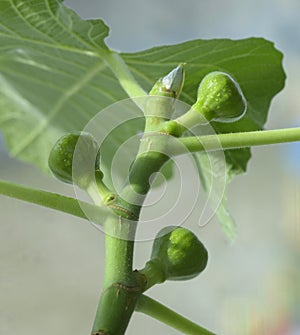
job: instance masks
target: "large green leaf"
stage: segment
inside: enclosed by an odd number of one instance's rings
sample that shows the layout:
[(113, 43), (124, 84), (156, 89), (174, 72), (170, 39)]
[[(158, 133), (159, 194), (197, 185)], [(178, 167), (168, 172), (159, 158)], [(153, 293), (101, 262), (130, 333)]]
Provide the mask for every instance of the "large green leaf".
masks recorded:
[(0, 61), (0, 106), (1, 110), (0, 125), (10, 150), (13, 155), (37, 165), (44, 170), (48, 169), (47, 160), (50, 149), (59, 136), (69, 131), (82, 129), (87, 122), (100, 110), (110, 104), (126, 97), (117, 80), (99, 54), (106, 49), (104, 39), (108, 33), (108, 28), (101, 20), (83, 21), (73, 12), (55, 0), (43, 1), (30, 0), (22, 1), (5, 1), (0, 1), (0, 48), (1, 52)]
[[(202, 77), (210, 71), (217, 70), (228, 72), (238, 81), (247, 99), (248, 105), (247, 113), (243, 120), (232, 124), (213, 124), (216, 132), (226, 132), (261, 129), (266, 121), (267, 113), (272, 97), (283, 88), (285, 76), (282, 67), (282, 54), (275, 49), (273, 43), (260, 38), (252, 38), (234, 41), (229, 39), (197, 40), (175, 45), (158, 47), (132, 54), (121, 54), (121, 57), (107, 49), (104, 40), (108, 33), (108, 27), (100, 20), (83, 20), (57, 0), (0, 0), (0, 7), (0, 126), (11, 153), (19, 158), (37, 165), (44, 171), (48, 171), (47, 160), (50, 149), (59, 136), (69, 131), (82, 129), (89, 120), (102, 109), (117, 101), (127, 97), (124, 89), (132, 95), (129, 81), (123, 75), (131, 70), (135, 78), (145, 90), (149, 90), (157, 79), (163, 76), (180, 63), (186, 62), (186, 81), (181, 99), (191, 104), (195, 101), (197, 87)], [(250, 155), (248, 149), (226, 152), (228, 177), (245, 170)], [(124, 139), (140, 130), (131, 125), (123, 129), (124, 133), (109, 141), (108, 150), (115, 151)]]

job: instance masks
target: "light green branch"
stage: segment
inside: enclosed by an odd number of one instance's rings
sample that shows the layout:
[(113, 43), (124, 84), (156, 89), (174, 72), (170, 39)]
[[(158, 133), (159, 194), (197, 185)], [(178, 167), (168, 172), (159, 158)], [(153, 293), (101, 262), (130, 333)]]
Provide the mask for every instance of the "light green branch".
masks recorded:
[(99, 216), (103, 222), (111, 213), (106, 209), (95, 206), (85, 202), (80, 201), (84, 206), (84, 208), (88, 210), (89, 214), (89, 219), (85, 214), (81, 208), (77, 199), (58, 194), (45, 191), (37, 189), (30, 188), (22, 185), (9, 182), (8, 181), (0, 180), (0, 195), (4, 195), (10, 197), (39, 205), (60, 211), (66, 213), (88, 220), (95, 218), (99, 223)]
[(101, 56), (106, 62), (109, 66), (123, 88), (130, 98), (148, 95), (143, 89), (137, 82), (130, 71), (128, 67), (121, 56), (117, 52), (109, 50), (110, 51), (101, 52)]
[[(248, 132), (230, 133), (215, 135), (210, 135), (190, 137), (184, 137), (177, 140), (187, 149), (191, 152), (196, 152), (206, 150), (208, 151), (217, 150), (234, 149), (246, 147), (283, 143), (300, 141), (300, 127), (296, 128), (291, 128), (271, 130), (253, 131)], [(178, 154), (183, 153), (181, 148), (173, 141), (171, 148), (174, 154)]]
[(178, 331), (188, 335), (215, 335), (215, 334), (204, 328), (194, 323), (186, 318), (182, 316), (155, 300), (143, 294), (139, 299), (136, 306), (136, 311), (141, 312), (154, 318), (178, 330)]

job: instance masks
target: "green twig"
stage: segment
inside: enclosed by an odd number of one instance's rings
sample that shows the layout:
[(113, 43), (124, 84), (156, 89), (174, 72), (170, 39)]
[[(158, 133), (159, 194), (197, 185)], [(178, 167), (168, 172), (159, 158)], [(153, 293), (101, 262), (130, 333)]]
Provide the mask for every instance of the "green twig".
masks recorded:
[[(293, 142), (300, 141), (300, 127), (295, 128), (290, 128), (271, 130), (254, 131), (222, 134), (190, 137), (184, 137), (177, 140), (187, 149), (191, 152), (196, 152), (205, 150), (208, 151), (230, 149), (236, 149), (246, 147)], [(176, 142), (173, 142), (171, 149), (176, 154), (183, 153), (179, 145), (177, 148)]]
[(143, 89), (136, 81), (120, 54), (114, 51), (109, 50), (101, 53), (101, 57), (104, 59), (111, 69), (112, 71), (119, 81), (120, 84), (124, 90), (130, 98), (148, 95)]
[[(100, 299), (92, 331), (92, 335), (108, 334), (113, 335), (124, 335), (129, 321), (134, 310), (136, 302), (142, 292), (145, 285), (143, 275), (141, 281), (137, 272), (133, 270), (132, 266), (134, 247), (134, 241), (136, 226), (143, 203), (144, 199), (150, 188), (149, 178), (153, 173), (158, 172), (163, 165), (169, 158), (161, 152), (168, 143), (159, 139), (152, 140), (144, 137), (141, 140), (138, 154), (130, 169), (128, 181), (114, 202), (108, 204), (118, 214), (114, 220), (110, 219), (105, 223), (106, 243), (106, 251), (104, 281), (104, 290)], [(146, 132), (153, 124), (150, 117), (146, 122)], [(127, 217), (132, 218), (127, 221)], [(157, 120), (160, 122), (161, 118)]]
[(85, 219), (90, 220), (92, 216), (96, 218), (100, 216), (103, 221), (108, 216), (112, 214), (106, 209), (98, 207), (82, 201), (80, 201), (83, 205), (85, 209), (88, 209), (89, 213), (89, 219), (85, 214), (79, 204), (79, 202), (77, 199), (58, 194), (45, 191), (28, 187), (18, 184), (13, 183), (6, 181), (0, 180), (0, 194), (3, 195), (35, 204), (53, 209), (79, 217)]
[(114, 234), (129, 237), (134, 234), (135, 228), (134, 223), (122, 221), (122, 218), (115, 215), (114, 217), (110, 217), (105, 223), (105, 240), (106, 248), (105, 265), (103, 290), (96, 314), (92, 332), (92, 335), (99, 334), (123, 335), (133, 312), (137, 299), (141, 292), (138, 284), (135, 279), (136, 276), (132, 270), (132, 266), (134, 246), (134, 242), (130, 240), (122, 239), (112, 236)]
[(136, 307), (136, 311), (141, 312), (154, 318), (172, 327), (185, 334), (190, 335), (215, 335), (215, 334), (204, 328), (196, 324), (167, 307), (155, 300), (145, 295), (141, 295), (137, 303)]

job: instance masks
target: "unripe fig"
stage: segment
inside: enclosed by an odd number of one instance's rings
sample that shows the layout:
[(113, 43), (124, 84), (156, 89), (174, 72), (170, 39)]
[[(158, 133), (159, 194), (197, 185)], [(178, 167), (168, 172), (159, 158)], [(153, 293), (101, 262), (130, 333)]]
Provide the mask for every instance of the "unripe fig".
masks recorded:
[(196, 276), (205, 269), (208, 259), (208, 254), (206, 248), (192, 232), (185, 228), (173, 226), (163, 228), (157, 235), (153, 244), (150, 263), (151, 261), (163, 274), (165, 280), (183, 280), (190, 279)]
[(197, 100), (193, 107), (197, 111), (203, 115), (207, 121), (232, 122), (236, 121), (244, 115), (246, 111), (246, 100), (238, 83), (227, 73), (215, 71), (208, 74), (203, 78), (199, 86)]
[[(95, 175), (95, 170), (98, 170), (94, 163), (91, 168), (89, 162), (96, 157), (98, 150), (98, 145), (94, 138), (90, 134), (83, 132), (74, 132), (63, 136), (56, 142), (51, 151), (49, 156), (48, 163), (50, 169), (56, 178), (66, 183), (74, 183), (84, 189), (88, 187), (90, 182)], [(75, 149), (76, 148), (76, 181), (72, 176), (73, 161)], [(97, 176), (100, 177), (104, 175), (99, 171)], [(78, 143), (79, 147), (75, 147)]]

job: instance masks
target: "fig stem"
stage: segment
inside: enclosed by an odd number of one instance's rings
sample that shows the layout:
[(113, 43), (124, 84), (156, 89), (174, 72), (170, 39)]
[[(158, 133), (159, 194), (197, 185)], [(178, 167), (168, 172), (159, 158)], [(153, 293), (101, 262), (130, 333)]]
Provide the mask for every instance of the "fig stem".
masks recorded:
[[(106, 250), (103, 293), (100, 299), (93, 327), (92, 334), (100, 334), (123, 335), (126, 329), (137, 300), (145, 285), (143, 276), (136, 271), (133, 271), (132, 266), (134, 247), (134, 241), (136, 226), (143, 203), (144, 199), (150, 188), (149, 179), (153, 173), (158, 172), (160, 169), (169, 158), (164, 153), (167, 146), (167, 142), (160, 139), (150, 139), (144, 136), (141, 140), (139, 150), (135, 160), (132, 165), (126, 184), (119, 194), (116, 195), (116, 200), (112, 204), (108, 204), (117, 214), (114, 218), (110, 218), (105, 224), (105, 230)], [(173, 99), (171, 104), (164, 104), (158, 95), (151, 99), (151, 104), (146, 107), (145, 115), (147, 115), (145, 125), (145, 132), (151, 131), (157, 128), (166, 118), (160, 116), (172, 111)], [(131, 220), (126, 218), (126, 214), (130, 214)]]
[(139, 270), (139, 273), (144, 276), (145, 276), (145, 286), (142, 291), (145, 291), (149, 289), (153, 286), (157, 284), (163, 283), (166, 280), (162, 265), (160, 265), (160, 261), (158, 260), (149, 260), (145, 265), (144, 269)]
[[(300, 141), (300, 126), (295, 128), (289, 128), (269, 130), (265, 130), (242, 132), (220, 134), (216, 135), (212, 135), (189, 137), (184, 137), (177, 140), (191, 152), (196, 152), (205, 150), (210, 151), (216, 150), (233, 149), (255, 146), (286, 143)], [(175, 147), (170, 151), (176, 153), (176, 149)], [(177, 153), (180, 154), (180, 146), (178, 146), (178, 151)]]
[(124, 61), (120, 54), (118, 52), (110, 50), (102, 50), (98, 52), (101, 53), (101, 56), (105, 61), (117, 78), (118, 78), (119, 82), (124, 90), (130, 98), (141, 96), (147, 96), (147, 92), (138, 84), (131, 72), (128, 66)]
[[(66, 213), (88, 220), (92, 219), (86, 216), (81, 207), (77, 199), (59, 194), (46, 191), (29, 187), (15, 183), (10, 182), (6, 181), (0, 180), (0, 195), (2, 195), (45, 207)], [(89, 208), (89, 214), (93, 212), (93, 218), (100, 218), (104, 221), (112, 213), (105, 207), (101, 207), (90, 204), (83, 201), (79, 201), (83, 205), (85, 209)]]
[[(123, 335), (133, 312), (137, 298), (141, 292), (135, 273), (132, 269), (134, 242), (130, 237), (134, 238), (135, 226), (132, 222), (127, 223), (120, 221), (123, 218), (116, 216), (110, 217), (105, 223), (105, 248), (106, 252), (103, 290), (101, 296), (98, 306), (93, 327), (92, 334), (102, 334)], [(112, 235), (123, 236), (128, 239), (118, 238)]]
[(191, 335), (216, 335), (208, 330), (198, 325), (186, 318), (167, 307), (159, 302), (145, 295), (141, 295), (139, 298), (135, 308), (136, 311), (143, 313), (164, 323), (184, 334)]

